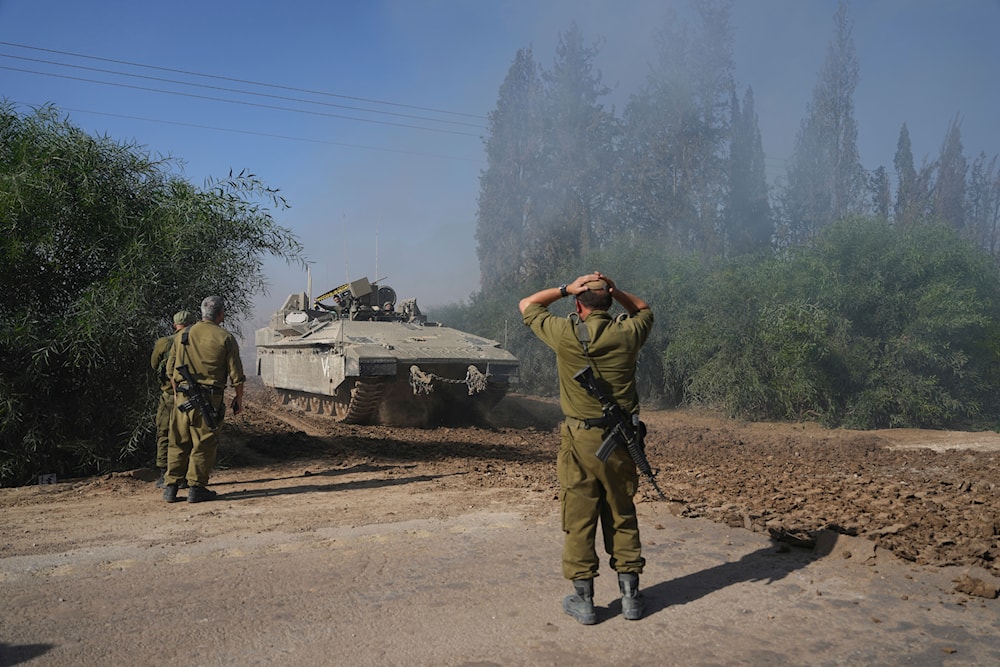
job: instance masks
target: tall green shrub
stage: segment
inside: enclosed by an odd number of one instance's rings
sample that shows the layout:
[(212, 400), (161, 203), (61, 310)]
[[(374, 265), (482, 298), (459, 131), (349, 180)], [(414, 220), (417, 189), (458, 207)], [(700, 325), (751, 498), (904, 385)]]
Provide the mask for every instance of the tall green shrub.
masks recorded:
[(169, 315), (182, 308), (197, 311), (202, 297), (215, 293), (226, 298), (228, 318), (235, 323), (249, 313), (253, 294), (263, 288), (262, 254), (297, 259), (301, 248), (290, 231), (277, 225), (265, 205), (287, 206), (279, 194), (246, 172), (196, 188), (172, 172), (172, 162), (153, 159), (140, 147), (86, 134), (49, 107), (21, 115), (9, 103), (0, 106), (0, 309), (0, 484), (25, 483), (41, 472), (74, 477), (141, 461), (152, 451), (151, 432), (155, 387), (148, 364), (152, 341), (169, 331)]
[(769, 260), (729, 262), (700, 285), (689, 302), (676, 310), (676, 332), (664, 352), (666, 388), (683, 402), (719, 406), (738, 416), (761, 419), (810, 419), (862, 428), (893, 427), (984, 427), (997, 424), (1000, 411), (997, 389), (1000, 378), (1000, 271), (986, 254), (943, 225), (917, 225), (898, 230), (879, 220), (859, 218), (838, 222), (826, 229), (812, 246), (796, 248)]
[(827, 303), (850, 322), (850, 364), (856, 390), (845, 405), (845, 423), (858, 426), (895, 427), (899, 426), (956, 427), (996, 423), (999, 407), (996, 390), (1000, 363), (996, 342), (1000, 328), (1000, 269), (987, 255), (946, 225), (925, 224), (896, 229), (883, 222), (853, 218), (833, 227), (808, 254), (807, 264), (816, 275)]

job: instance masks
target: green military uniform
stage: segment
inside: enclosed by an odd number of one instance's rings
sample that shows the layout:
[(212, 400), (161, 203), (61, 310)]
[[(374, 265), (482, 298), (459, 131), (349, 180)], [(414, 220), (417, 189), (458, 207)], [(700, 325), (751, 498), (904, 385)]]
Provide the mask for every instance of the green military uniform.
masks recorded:
[(161, 392), (155, 417), (156, 435), (156, 453), (155, 466), (163, 471), (167, 466), (170, 418), (174, 408), (174, 397), (172, 385), (166, 373), (168, 359), (174, 343), (177, 337), (177, 333), (159, 338), (154, 344), (150, 362), (159, 382)]
[[(167, 374), (179, 386), (185, 382), (175, 368), (185, 364), (194, 379), (210, 399), (214, 410), (220, 415), (227, 379), (234, 387), (246, 381), (236, 339), (232, 334), (214, 322), (203, 320), (180, 332), (168, 361)], [(218, 441), (216, 432), (209, 428), (198, 409), (183, 412), (178, 408), (188, 398), (178, 391), (170, 427), (167, 472), (164, 477), (166, 485), (176, 485), (182, 479), (186, 479), (190, 487), (206, 487), (216, 460)]]
[(629, 413), (638, 412), (639, 404), (635, 381), (636, 360), (653, 324), (653, 313), (647, 307), (626, 318), (614, 319), (605, 311), (593, 310), (584, 322), (589, 334), (589, 358), (585, 353), (572, 319), (555, 317), (542, 305), (533, 302), (524, 309), (523, 320), (541, 340), (556, 352), (562, 411), (567, 418), (561, 428), (561, 441), (557, 464), (562, 512), (562, 526), (565, 536), (562, 560), (564, 577), (573, 580), (591, 579), (598, 575), (599, 559), (595, 547), (597, 525), (600, 521), (605, 550), (610, 556), (610, 566), (619, 573), (641, 573), (644, 565), (633, 497), (638, 487), (638, 477), (634, 462), (624, 447), (617, 447), (604, 464), (595, 456), (605, 437), (600, 428), (586, 429), (581, 420), (602, 418), (602, 406), (573, 378), (577, 372), (589, 365), (610, 396)]

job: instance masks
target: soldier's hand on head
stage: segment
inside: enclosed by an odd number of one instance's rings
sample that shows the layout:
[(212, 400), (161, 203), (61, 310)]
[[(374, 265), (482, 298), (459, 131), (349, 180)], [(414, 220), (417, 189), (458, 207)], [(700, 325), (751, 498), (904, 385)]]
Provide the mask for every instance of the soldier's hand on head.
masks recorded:
[(604, 281), (608, 285), (609, 292), (613, 292), (616, 288), (615, 283), (610, 278), (603, 274), (599, 272), (594, 272), (597, 277), (596, 279)]
[(567, 290), (570, 294), (577, 295), (588, 290), (587, 283), (600, 279), (598, 273), (591, 273), (579, 277), (570, 284), (567, 288)]

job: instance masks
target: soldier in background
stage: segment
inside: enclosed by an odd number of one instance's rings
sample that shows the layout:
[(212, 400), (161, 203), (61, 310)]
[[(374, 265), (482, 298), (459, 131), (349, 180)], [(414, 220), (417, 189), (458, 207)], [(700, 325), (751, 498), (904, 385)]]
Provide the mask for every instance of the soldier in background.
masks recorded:
[[(224, 302), (220, 296), (208, 296), (201, 303), (202, 320), (181, 333), (169, 357), (167, 373), (175, 391), (175, 402), (170, 428), (168, 460), (163, 497), (168, 502), (176, 502), (179, 485), (185, 479), (189, 487), (187, 502), (193, 503), (216, 499), (217, 493), (207, 488), (209, 478), (216, 461), (218, 442), (217, 430), (223, 424), (224, 408), (223, 398), (228, 379), (237, 394), (231, 405), (235, 415), (242, 411), (245, 376), (237, 342), (234, 335), (220, 326), (225, 316)], [(199, 409), (181, 410), (189, 398), (184, 391), (186, 383), (177, 368), (186, 366), (190, 374), (210, 403), (217, 429), (212, 429)]]
[(155, 417), (156, 433), (156, 447), (155, 464), (161, 474), (156, 483), (157, 488), (163, 488), (167, 464), (170, 420), (174, 405), (174, 392), (172, 384), (166, 373), (168, 358), (180, 331), (196, 322), (195, 314), (182, 309), (173, 315), (173, 334), (159, 338), (154, 344), (150, 360), (151, 366), (159, 382), (161, 392)]

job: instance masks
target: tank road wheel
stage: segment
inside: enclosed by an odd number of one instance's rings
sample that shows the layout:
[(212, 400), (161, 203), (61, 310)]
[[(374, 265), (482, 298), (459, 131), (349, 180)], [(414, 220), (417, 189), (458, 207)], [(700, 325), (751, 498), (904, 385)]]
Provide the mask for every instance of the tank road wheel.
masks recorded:
[(342, 387), (333, 398), (332, 401), (335, 417), (338, 422), (344, 421), (348, 414), (350, 406), (351, 398), (353, 391)]
[(308, 411), (308, 400), (305, 399), (296, 392), (289, 390), (279, 390), (278, 394), (279, 394), (281, 404), (295, 410), (302, 411)]
[(310, 412), (319, 415), (326, 415), (333, 414), (338, 411), (339, 406), (334, 398), (290, 390), (277, 390), (280, 404), (294, 410), (308, 413)]
[(350, 406), (355, 390), (356, 379), (352, 378), (348, 378), (338, 387), (335, 394), (329, 398), (331, 410), (330, 414), (335, 417), (336, 421), (343, 422), (348, 414)]

